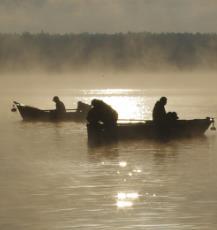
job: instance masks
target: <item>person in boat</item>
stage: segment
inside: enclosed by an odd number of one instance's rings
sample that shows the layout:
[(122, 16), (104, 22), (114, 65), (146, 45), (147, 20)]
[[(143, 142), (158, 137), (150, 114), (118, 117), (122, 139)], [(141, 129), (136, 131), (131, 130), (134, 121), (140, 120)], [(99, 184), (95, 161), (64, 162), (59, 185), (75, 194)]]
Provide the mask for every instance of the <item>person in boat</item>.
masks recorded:
[(165, 108), (166, 103), (167, 105), (167, 98), (165, 97), (161, 97), (159, 101), (156, 102), (154, 107), (153, 110), (152, 114), (153, 120), (154, 122), (159, 123), (157, 122), (162, 122), (166, 120), (167, 114)]
[(152, 112), (153, 120), (157, 123), (161, 123), (170, 122), (174, 121), (178, 119), (177, 113), (175, 112), (166, 112), (165, 107), (167, 103), (167, 98), (165, 97), (161, 97), (159, 101), (157, 101), (153, 109), (153, 114)]
[(53, 98), (53, 102), (56, 104), (55, 117), (56, 118), (61, 118), (66, 112), (65, 106), (63, 102), (61, 101), (60, 100), (58, 96), (54, 96)]
[(167, 98), (165, 97), (161, 97), (159, 101), (157, 101), (153, 109), (153, 113), (152, 114), (154, 123), (155, 123), (157, 131), (157, 135), (161, 138), (166, 138), (171, 135), (171, 130), (175, 123), (178, 118), (177, 113), (175, 112), (169, 112), (167, 113), (165, 109), (165, 105), (167, 104)]
[(101, 124), (108, 135), (112, 134), (113, 135), (117, 126), (118, 114), (112, 107), (101, 100), (95, 99), (94, 98), (91, 102), (91, 106), (93, 107), (89, 110), (87, 117), (87, 120), (89, 124), (90, 125), (94, 128), (98, 128), (100, 125)]

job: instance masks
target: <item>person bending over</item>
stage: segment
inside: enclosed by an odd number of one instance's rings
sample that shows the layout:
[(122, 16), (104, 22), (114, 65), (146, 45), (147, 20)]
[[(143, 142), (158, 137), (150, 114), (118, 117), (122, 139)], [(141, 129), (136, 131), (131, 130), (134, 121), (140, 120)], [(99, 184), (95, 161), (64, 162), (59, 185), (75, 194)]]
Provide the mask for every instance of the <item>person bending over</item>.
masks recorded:
[(63, 102), (61, 101), (60, 100), (58, 96), (54, 96), (53, 99), (53, 101), (56, 105), (55, 116), (57, 119), (63, 117), (66, 112), (65, 106)]

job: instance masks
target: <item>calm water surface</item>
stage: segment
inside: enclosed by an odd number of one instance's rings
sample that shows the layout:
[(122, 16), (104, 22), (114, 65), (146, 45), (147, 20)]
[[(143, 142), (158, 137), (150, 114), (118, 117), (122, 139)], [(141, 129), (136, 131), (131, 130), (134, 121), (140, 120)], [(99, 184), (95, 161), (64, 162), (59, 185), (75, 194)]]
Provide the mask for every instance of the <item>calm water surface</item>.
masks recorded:
[(203, 118), (207, 116), (217, 117), (217, 92), (213, 91), (189, 90), (184, 91), (174, 90), (105, 90), (72, 90), (61, 89), (54, 91), (46, 92), (42, 90), (19, 92), (1, 92), (1, 117), (0, 121), (1, 133), (0, 143), (1, 147), (0, 154), (0, 229), (8, 230), (69, 229), (110, 229), (185, 230), (217, 230), (217, 138), (214, 132), (208, 131), (205, 138), (177, 140), (166, 143), (145, 140), (119, 142), (118, 144), (95, 148), (88, 147), (85, 124), (69, 122), (52, 124), (53, 123), (40, 123), (22, 122), (19, 114), (10, 112), (11, 101), (15, 99), (24, 103), (43, 108), (53, 108), (51, 98), (55, 94), (60, 96), (68, 108), (75, 108), (78, 99), (90, 103), (92, 98), (101, 98), (118, 110), (120, 119), (150, 119), (153, 104), (159, 97), (164, 95), (168, 96), (167, 110), (177, 111), (180, 118)]

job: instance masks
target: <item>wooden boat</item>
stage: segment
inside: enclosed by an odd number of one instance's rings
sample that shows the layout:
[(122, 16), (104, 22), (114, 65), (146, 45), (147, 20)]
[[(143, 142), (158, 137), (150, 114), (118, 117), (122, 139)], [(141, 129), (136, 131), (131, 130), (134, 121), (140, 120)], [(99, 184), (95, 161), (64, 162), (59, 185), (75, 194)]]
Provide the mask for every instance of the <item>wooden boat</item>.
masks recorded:
[(74, 109), (68, 109), (66, 113), (62, 116), (57, 118), (56, 115), (55, 110), (44, 110), (30, 106), (25, 105), (15, 101), (13, 103), (13, 107), (11, 110), (14, 112), (18, 109), (19, 112), (24, 121), (53, 121), (51, 122), (59, 121), (70, 121), (81, 122), (86, 120), (86, 117), (88, 112), (90, 108), (90, 105), (80, 102), (83, 105), (81, 110), (80, 108)]
[(194, 137), (203, 135), (212, 123), (212, 130), (215, 130), (214, 123), (214, 119), (208, 117), (204, 119), (182, 120), (177, 120), (166, 124), (160, 127), (156, 125), (153, 121), (148, 121), (132, 123), (131, 122), (127, 123), (118, 123), (116, 127), (112, 129), (108, 130), (101, 124), (93, 125), (87, 123), (87, 129), (88, 139), (89, 143), (97, 144), (110, 142), (122, 139), (137, 139), (141, 138), (162, 139), (168, 139), (184, 137)]

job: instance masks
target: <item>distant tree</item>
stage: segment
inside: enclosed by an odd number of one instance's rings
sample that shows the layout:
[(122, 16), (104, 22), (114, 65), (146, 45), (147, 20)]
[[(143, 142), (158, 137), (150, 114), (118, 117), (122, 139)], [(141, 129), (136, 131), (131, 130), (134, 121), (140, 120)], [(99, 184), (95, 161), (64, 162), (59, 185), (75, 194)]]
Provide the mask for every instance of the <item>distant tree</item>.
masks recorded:
[(141, 33), (133, 33), (101, 34), (91, 34), (87, 33), (77, 34), (50, 34), (42, 31), (40, 34), (33, 34), (26, 32), (22, 34), (0, 34), (0, 71), (31, 70), (38, 68), (51, 71), (70, 70), (77, 70), (87, 68), (98, 69), (96, 68), (125, 70), (136, 69), (136, 70), (177, 69), (185, 70), (203, 68), (217, 69), (217, 34), (163, 33), (158, 34), (145, 32)]

